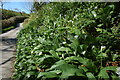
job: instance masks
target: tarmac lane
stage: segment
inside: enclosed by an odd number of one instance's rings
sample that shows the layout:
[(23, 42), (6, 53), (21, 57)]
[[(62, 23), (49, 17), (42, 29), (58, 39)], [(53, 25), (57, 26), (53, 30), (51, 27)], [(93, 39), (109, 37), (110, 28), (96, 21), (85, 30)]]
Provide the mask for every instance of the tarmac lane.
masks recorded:
[(14, 72), (14, 64), (15, 60), (16, 48), (17, 38), (16, 40), (17, 35), (22, 28), (22, 23), (20, 23), (18, 27), (14, 29), (0, 35), (0, 80), (11, 80), (11, 78)]

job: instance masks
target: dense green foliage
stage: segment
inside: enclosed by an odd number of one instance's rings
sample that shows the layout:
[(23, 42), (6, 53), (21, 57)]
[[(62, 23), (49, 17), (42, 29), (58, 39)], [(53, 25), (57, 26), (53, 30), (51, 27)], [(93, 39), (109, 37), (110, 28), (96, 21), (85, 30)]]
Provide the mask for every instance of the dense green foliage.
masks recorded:
[[(87, 79), (96, 80), (119, 80), (118, 76), (115, 72), (117, 67), (120, 65), (118, 62), (120, 58), (120, 26), (119, 22), (120, 18), (120, 11), (118, 7), (118, 3), (90, 3), (85, 2), (81, 3), (51, 3), (41, 6), (39, 10), (30, 17), (33, 20), (30, 20), (23, 30), (22, 29), (18, 36), (17, 53), (15, 67), (15, 73), (14, 78), (20, 80), (39, 80), (44, 78), (48, 78), (52, 80), (62, 79), (75, 80), (89, 80)], [(108, 63), (112, 62), (112, 64)]]
[(30, 15), (22, 12), (18, 12), (10, 10), (2, 9), (4, 10), (0, 9), (0, 10), (2, 13), (0, 16), (2, 17), (0, 21), (0, 22), (2, 25), (1, 24), (0, 29), (2, 29), (2, 33), (6, 32), (16, 27), (18, 23), (23, 22), (25, 18), (26, 18)]
[[(3, 9), (2, 12), (2, 20), (7, 19), (11, 17), (18, 16), (28, 16), (30, 15), (22, 12), (18, 12), (10, 10)], [(1, 10), (1, 9), (0, 8), (0, 10)]]
[[(6, 20), (0, 20), (0, 24), (1, 22), (2, 24), (0, 27), (2, 29), (2, 33), (3, 33), (12, 29), (18, 26), (17, 25), (17, 24), (23, 22), (25, 18), (26, 19), (28, 17), (20, 16), (14, 16), (16, 17), (12, 17)], [(12, 26), (12, 27), (11, 28), (11, 26)], [(14, 27), (13, 28), (13, 26), (14, 26)]]

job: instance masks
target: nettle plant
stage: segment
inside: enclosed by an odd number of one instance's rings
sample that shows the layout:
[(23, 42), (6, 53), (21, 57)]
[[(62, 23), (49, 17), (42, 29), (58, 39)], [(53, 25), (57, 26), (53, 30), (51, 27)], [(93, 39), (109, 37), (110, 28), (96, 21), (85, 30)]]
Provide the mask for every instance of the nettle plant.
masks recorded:
[[(114, 3), (87, 3), (83, 2), (85, 3), (51, 3), (44, 5), (40, 8), (40, 11), (38, 11), (34, 14), (31, 16), (37, 16), (32, 20), (31, 20), (19, 34), (18, 37), (17, 52), (17, 56), (15, 66), (15, 73), (14, 78), (20, 80), (40, 80), (38, 79), (62, 80), (66, 79), (67, 80), (74, 79), (78, 80), (82, 79), (86, 80), (90, 79), (97, 80), (107, 80), (112, 79), (114, 80), (119, 79), (117, 74), (116, 73), (116, 68), (117, 68), (119, 64), (118, 64), (113, 61), (118, 61), (119, 59), (118, 49), (113, 49), (114, 43), (111, 43), (111, 41), (115, 41), (119, 40), (118, 36), (116, 36), (120, 34), (118, 33), (117, 33), (114, 28), (118, 28), (116, 30), (119, 31), (119, 26), (117, 25), (113, 26), (115, 23), (116, 25), (115, 20), (113, 14), (117, 13), (115, 12), (116, 6)], [(110, 61), (116, 63), (111, 65), (109, 63)], [(103, 27), (108, 27), (107, 29)]]

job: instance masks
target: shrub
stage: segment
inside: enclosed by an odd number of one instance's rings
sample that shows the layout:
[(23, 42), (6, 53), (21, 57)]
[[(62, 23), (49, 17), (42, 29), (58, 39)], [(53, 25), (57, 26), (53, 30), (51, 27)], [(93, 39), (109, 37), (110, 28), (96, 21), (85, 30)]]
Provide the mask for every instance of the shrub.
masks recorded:
[(28, 17), (20, 16), (14, 16), (16, 17), (12, 17), (6, 20), (2, 20), (0, 21), (2, 24), (2, 29), (8, 28), (8, 27), (12, 26), (16, 26), (18, 23), (23, 22), (25, 18), (26, 18)]

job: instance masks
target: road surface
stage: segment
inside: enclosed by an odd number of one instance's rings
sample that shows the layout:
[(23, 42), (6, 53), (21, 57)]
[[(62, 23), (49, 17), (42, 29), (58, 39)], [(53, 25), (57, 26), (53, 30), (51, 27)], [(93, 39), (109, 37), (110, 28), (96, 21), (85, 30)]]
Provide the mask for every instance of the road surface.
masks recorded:
[(14, 63), (13, 63), (15, 59), (15, 56), (14, 58), (16, 51), (16, 46), (17, 38), (16, 40), (17, 35), (22, 28), (22, 23), (20, 23), (17, 28), (16, 28), (12, 30), (7, 32), (0, 35), (0, 80), (2, 79), (9, 80), (11, 80), (7, 78), (11, 78), (11, 77), (13, 74), (14, 67)]

